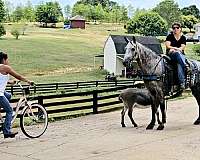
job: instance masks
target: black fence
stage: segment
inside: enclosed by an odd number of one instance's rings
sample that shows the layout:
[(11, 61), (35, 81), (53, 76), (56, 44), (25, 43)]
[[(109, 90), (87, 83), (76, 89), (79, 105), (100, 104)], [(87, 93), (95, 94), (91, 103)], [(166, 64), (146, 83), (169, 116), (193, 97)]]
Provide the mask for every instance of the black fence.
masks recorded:
[[(60, 91), (66, 92), (70, 92), (78, 89), (96, 87), (110, 87), (119, 86), (132, 85), (136, 82), (134, 81), (139, 81), (139, 79), (133, 79), (129, 80), (125, 80), (107, 81), (91, 81), (79, 82), (75, 82), (69, 83), (71, 82), (65, 83), (55, 83), (41, 84), (37, 84), (32, 88), (30, 89), (31, 93), (50, 93)], [(6, 90), (12, 94), (12, 95), (21, 94), (22, 92), (19, 86), (15, 86), (15, 85), (13, 86), (7, 86)], [(25, 84), (24, 86), (26, 86)]]
[[(90, 114), (98, 114), (99, 112), (103, 112), (113, 110), (115, 110), (122, 107), (122, 105), (118, 105), (121, 103), (118, 99), (119, 94), (121, 90), (131, 87), (135, 87), (135, 85), (127, 85), (125, 86), (119, 86), (103, 89), (90, 91), (78, 92), (62, 94), (47, 95), (34, 97), (29, 97), (33, 102), (37, 102), (45, 107), (48, 113), (50, 118), (59, 118), (71, 116), (75, 116), (85, 114), (83, 115)], [(20, 99), (12, 99), (11, 102), (15, 103)], [(1, 110), (2, 114), (3, 110)]]

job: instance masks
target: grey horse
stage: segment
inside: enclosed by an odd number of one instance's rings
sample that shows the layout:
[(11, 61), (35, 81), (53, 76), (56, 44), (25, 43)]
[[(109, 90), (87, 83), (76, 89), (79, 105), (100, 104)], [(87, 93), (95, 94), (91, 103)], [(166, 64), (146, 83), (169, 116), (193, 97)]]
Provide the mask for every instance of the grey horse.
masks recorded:
[[(162, 77), (165, 69), (164, 60), (161, 56), (156, 54), (155, 52), (141, 44), (137, 42), (136, 41), (134, 35), (132, 40), (129, 40), (125, 37), (127, 44), (125, 48), (125, 55), (123, 61), (123, 62), (125, 66), (129, 65), (132, 61), (132, 60), (136, 60), (138, 64), (138, 65), (142, 72), (142, 73), (147, 77), (143, 79), (145, 84), (151, 95), (152, 99), (153, 102), (151, 106), (152, 114), (152, 118), (150, 123), (147, 127), (146, 129), (153, 129), (155, 125), (155, 115), (158, 109), (158, 108), (160, 104), (160, 108), (162, 115), (162, 123), (160, 123), (157, 129), (158, 130), (163, 130), (164, 128), (164, 123), (166, 123), (166, 118), (165, 99), (165, 95), (164, 91), (165, 89), (164, 87), (166, 82), (158, 79), (160, 78), (158, 77)], [(200, 67), (200, 63), (197, 61), (191, 61), (194, 66), (195, 66), (196, 70), (194, 82), (190, 87), (193, 95), (196, 99), (199, 106), (200, 106)], [(199, 108), (199, 115), (197, 119), (194, 123), (196, 125), (200, 124), (200, 107)]]

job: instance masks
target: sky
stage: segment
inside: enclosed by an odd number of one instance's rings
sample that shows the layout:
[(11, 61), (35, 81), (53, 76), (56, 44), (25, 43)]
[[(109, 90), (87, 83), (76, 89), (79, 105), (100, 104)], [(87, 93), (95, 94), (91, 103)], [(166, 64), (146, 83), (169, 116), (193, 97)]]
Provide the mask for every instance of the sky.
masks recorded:
[[(111, 0), (117, 2), (122, 5), (128, 6), (130, 3), (135, 9), (138, 8), (143, 9), (141, 8), (149, 9), (154, 7), (163, 0)], [(200, 0), (175, 0), (179, 5), (180, 8), (187, 7), (191, 5), (196, 5), (199, 10), (200, 10)], [(62, 6), (66, 6), (68, 4), (72, 6), (74, 4), (79, 0), (55, 0), (58, 1)], [(22, 4), (28, 1), (26, 0), (7, 0), (5, 1), (9, 1), (16, 6), (16, 5), (21, 3)], [(50, 1), (55, 1), (53, 0), (29, 0), (33, 3), (31, 4), (37, 4), (43, 1), (43, 2)]]

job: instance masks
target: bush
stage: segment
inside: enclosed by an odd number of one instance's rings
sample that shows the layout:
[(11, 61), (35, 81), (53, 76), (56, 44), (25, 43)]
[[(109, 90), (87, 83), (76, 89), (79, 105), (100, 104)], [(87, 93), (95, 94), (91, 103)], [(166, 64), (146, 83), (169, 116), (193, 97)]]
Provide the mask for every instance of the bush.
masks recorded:
[(199, 56), (200, 56), (200, 44), (195, 44), (192, 49), (193, 49), (193, 50), (195, 53), (196, 54)]
[(70, 24), (70, 20), (69, 19), (65, 19), (64, 21), (64, 25), (69, 25)]
[(1, 23), (0, 25), (0, 37), (6, 34), (6, 31), (3, 25)]
[(13, 29), (11, 32), (11, 33), (16, 39), (20, 39), (19, 38), (20, 33), (18, 29)]

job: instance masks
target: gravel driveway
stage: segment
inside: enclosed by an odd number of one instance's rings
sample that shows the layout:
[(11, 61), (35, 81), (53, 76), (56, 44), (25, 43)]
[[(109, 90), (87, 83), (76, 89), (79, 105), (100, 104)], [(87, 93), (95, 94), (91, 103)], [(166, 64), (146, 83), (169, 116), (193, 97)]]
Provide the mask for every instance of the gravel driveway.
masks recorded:
[(20, 132), (18, 136), (14, 139), (6, 139), (4, 140), (2, 135), (0, 135), (0, 160), (200, 160), (200, 126), (193, 125), (193, 121), (197, 118), (197, 104), (194, 98), (189, 98), (168, 102), (167, 119), (167, 123), (163, 131), (156, 131), (157, 125), (154, 130), (145, 130), (146, 127), (150, 121), (151, 115), (150, 109), (135, 109), (134, 114), (134, 118), (139, 125), (138, 128), (133, 128), (127, 116), (126, 117), (127, 128), (122, 128), (120, 124), (120, 111), (82, 117), (54, 122), (49, 124), (47, 132), (40, 138), (36, 139), (28, 139)]

